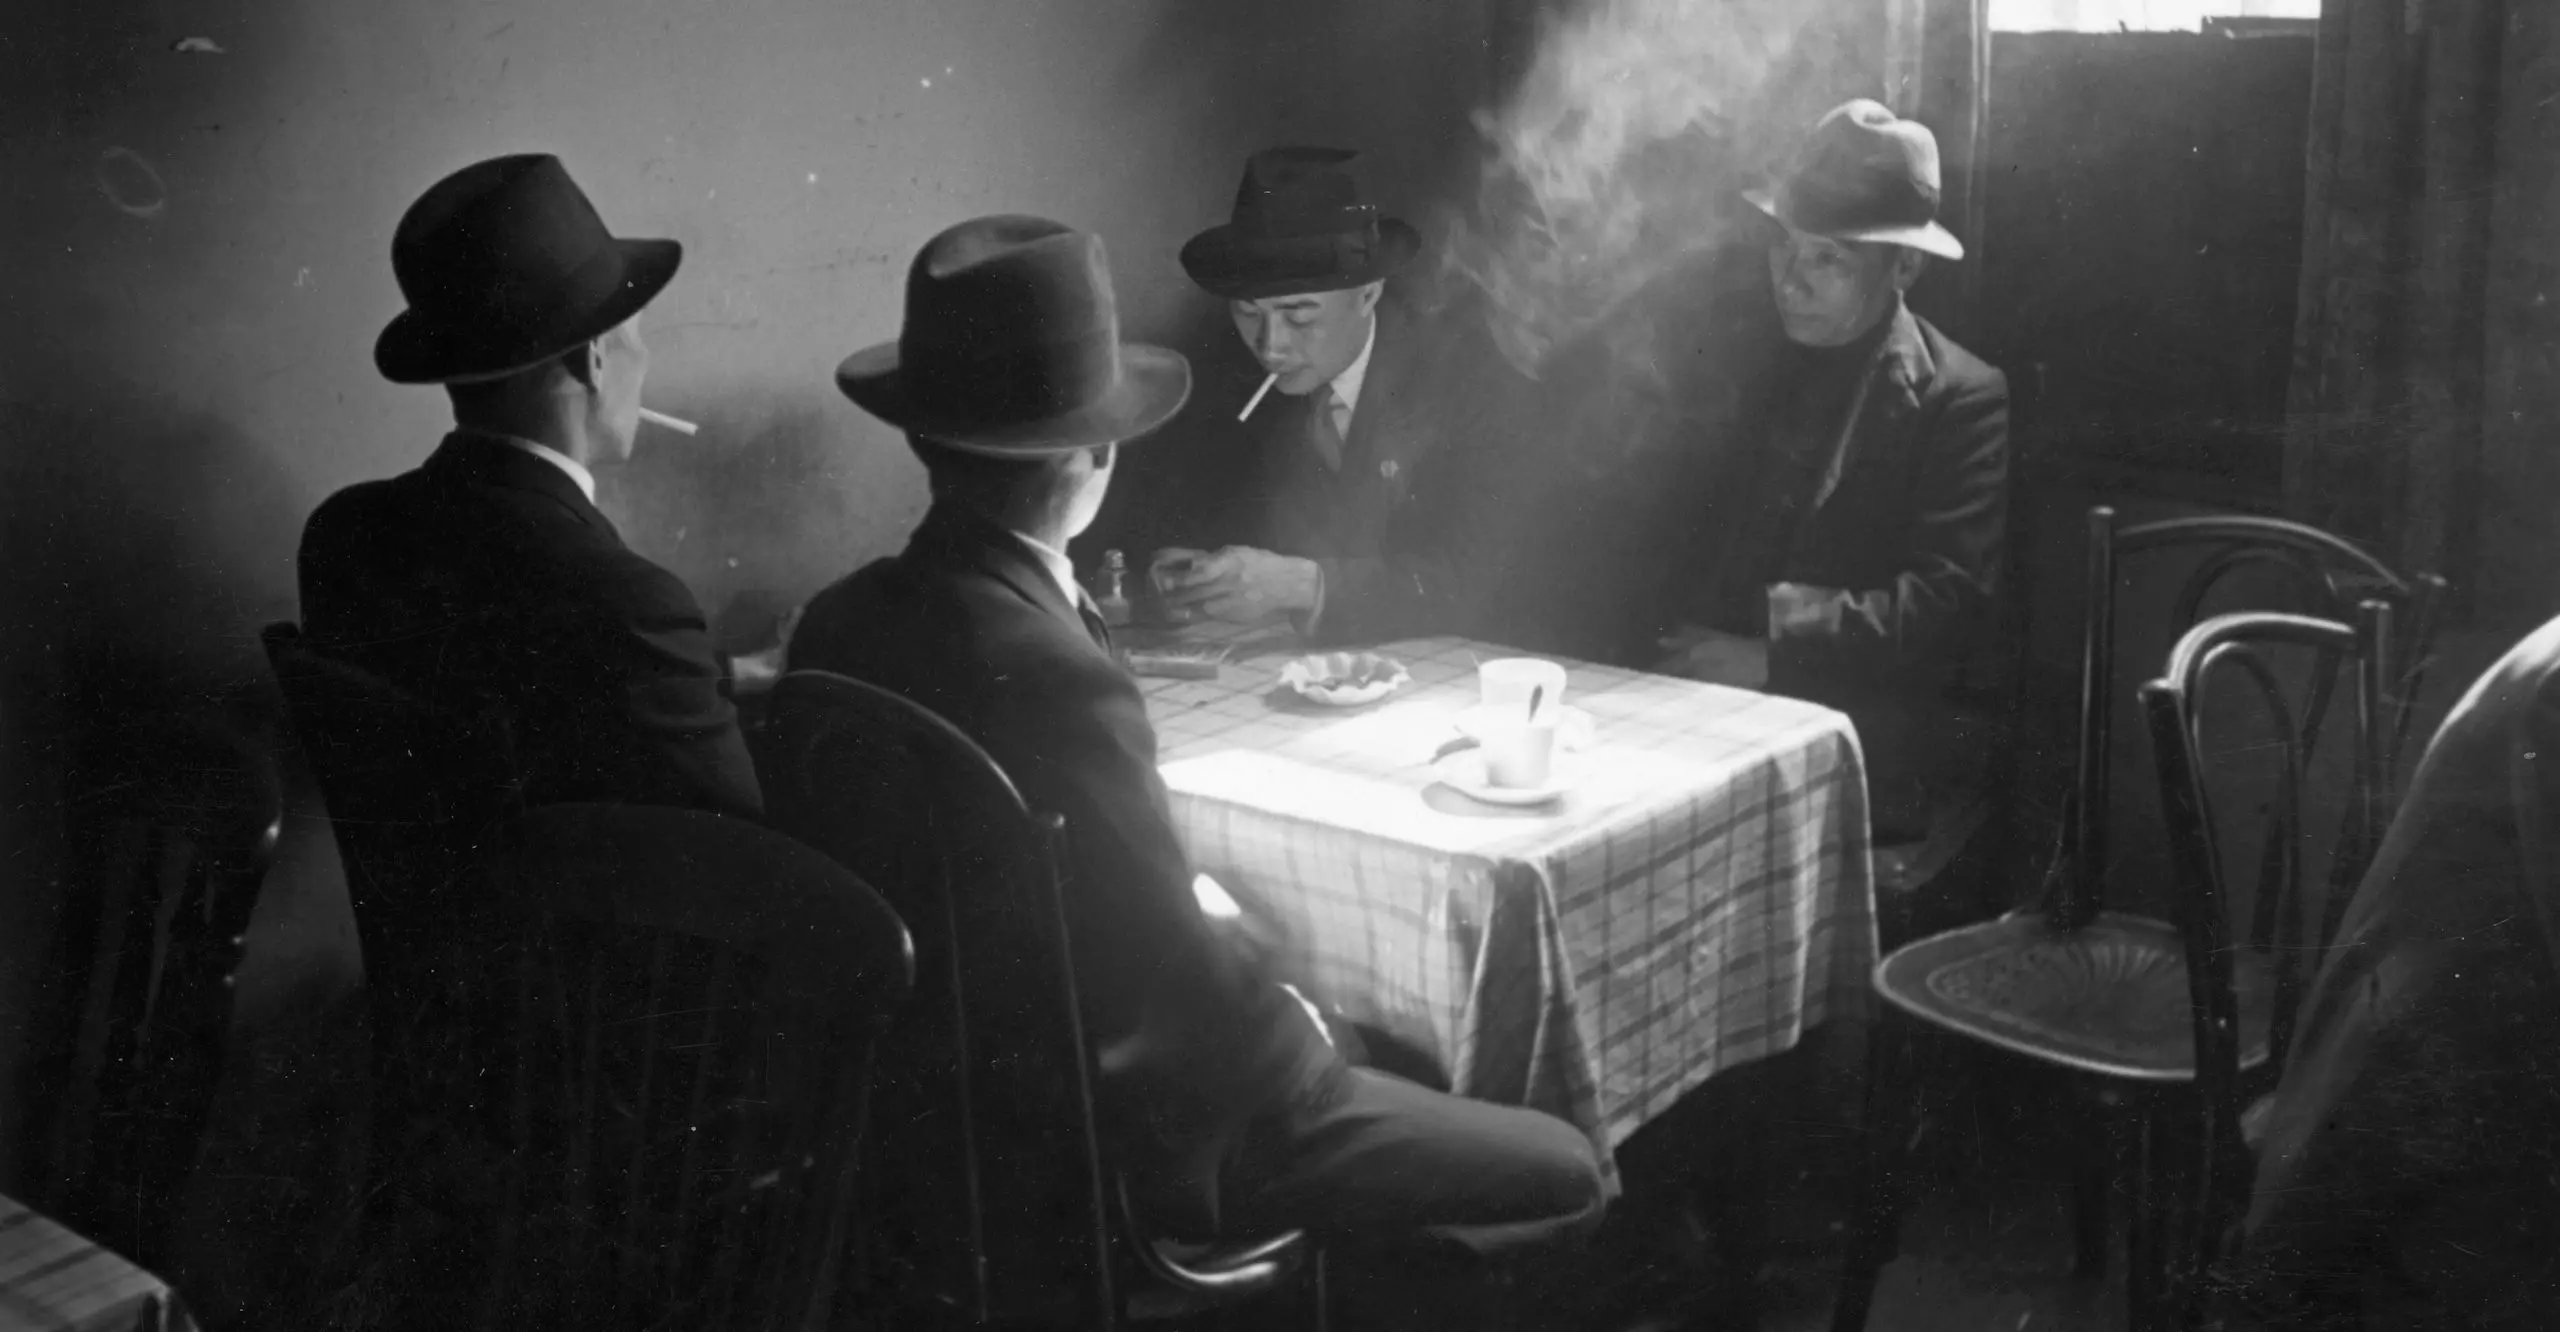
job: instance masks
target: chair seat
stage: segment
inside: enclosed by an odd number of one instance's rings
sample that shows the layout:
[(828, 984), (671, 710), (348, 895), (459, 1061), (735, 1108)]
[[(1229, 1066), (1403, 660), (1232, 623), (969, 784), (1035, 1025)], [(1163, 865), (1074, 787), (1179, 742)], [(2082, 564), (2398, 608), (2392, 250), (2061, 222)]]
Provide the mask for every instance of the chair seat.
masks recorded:
[[(1918, 1019), (2045, 1062), (2112, 1077), (2159, 1082), (2191, 1081), (2194, 1076), (2192, 1013), (2182, 946), (2174, 926), (2153, 918), (2108, 911), (2074, 934), (2055, 930), (2041, 914), (2029, 912), (1935, 935), (1898, 949), (1877, 965), (1874, 985), (1887, 1001)], [(2234, 955), (2242, 1030), (2241, 1067), (2252, 1068), (2267, 1060), (2275, 976), (2265, 955), (2245, 949)]]

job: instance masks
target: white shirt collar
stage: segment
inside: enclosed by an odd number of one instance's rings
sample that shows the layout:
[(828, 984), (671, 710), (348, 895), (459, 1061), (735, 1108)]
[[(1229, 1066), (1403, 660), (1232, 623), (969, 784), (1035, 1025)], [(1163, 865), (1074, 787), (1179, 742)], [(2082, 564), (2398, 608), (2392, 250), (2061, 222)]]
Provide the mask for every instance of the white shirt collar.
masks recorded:
[(1371, 317), (1371, 326), (1361, 351), (1352, 363), (1332, 380), (1330, 388), (1343, 404), (1345, 409), (1344, 431), (1348, 431), (1348, 419), (1356, 414), (1361, 393), (1369, 366), (1377, 332), (1377, 321), (1374, 312)]
[(1052, 578), (1069, 605), (1080, 608), (1082, 600), (1080, 587), (1076, 580), (1072, 562), (1068, 556), (1043, 542), (1019, 531), (1011, 533), (1027, 547)]
[(473, 429), (461, 432), (503, 443), (551, 464), (569, 476), (592, 505), (596, 498), (596, 483), (589, 469), (578, 461), (551, 447), (526, 438), (490, 431)]

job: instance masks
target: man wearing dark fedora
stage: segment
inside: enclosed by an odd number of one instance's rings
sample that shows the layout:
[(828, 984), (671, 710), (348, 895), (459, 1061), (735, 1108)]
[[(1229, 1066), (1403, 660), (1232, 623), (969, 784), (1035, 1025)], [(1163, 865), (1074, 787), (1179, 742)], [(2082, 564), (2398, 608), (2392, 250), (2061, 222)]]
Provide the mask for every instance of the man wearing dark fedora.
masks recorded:
[[(948, 719), (996, 758), (1031, 806), (1065, 818), (1069, 926), (1087, 1028), (1102, 1057), (1101, 1103), (1117, 1154), (1169, 1227), (1254, 1234), (1304, 1227), (1345, 1235), (1389, 1235), (1441, 1227), (1483, 1248), (1539, 1236), (1596, 1216), (1602, 1190), (1589, 1142), (1562, 1121), (1527, 1110), (1467, 1101), (1345, 1064), (1315, 1010), (1263, 972), (1255, 949), (1207, 916), (1171, 819), (1152, 730), (1136, 680), (1115, 660), (1101, 615), (1077, 586), (1064, 548), (1093, 518), (1111, 482), (1119, 448), (1172, 418), (1190, 393), (1190, 366), (1177, 352), (1121, 341), (1108, 269), (1099, 238), (1043, 219), (1007, 215), (964, 222), (929, 241), (911, 267), (900, 339), (850, 356), (836, 374), (847, 397), (904, 433), (926, 470), (932, 504), (902, 553), (858, 570), (812, 600), (788, 648), (790, 668), (831, 670), (894, 690)], [(988, 1059), (1006, 1060), (1003, 1031), (972, 1033)]]
[(379, 335), (375, 364), (393, 383), (443, 385), (452, 403), (455, 427), (418, 470), (337, 492), (309, 518), (299, 553), (304, 630), (311, 646), (467, 716), (504, 712), (526, 800), (668, 804), (755, 815), (761, 796), (696, 598), (677, 577), (630, 550), (595, 502), (591, 467), (625, 461), (633, 449), (648, 358), (637, 316), (674, 275), (682, 254), (677, 241), (614, 238), (556, 157), (524, 154), (472, 164), (436, 183), (402, 216), (392, 243), (393, 269), (409, 305)]
[(1930, 258), (1961, 259), (1964, 248), (1935, 218), (1940, 191), (1937, 147), (1929, 129), (1860, 99), (1826, 113), (1773, 188), (1744, 194), (1772, 223), (1767, 260), (1774, 307), (1788, 344), (1731, 447), (1703, 460), (1705, 483), (1693, 493), (1687, 557), (1666, 568), (1658, 669), (1806, 698), (1847, 711), (1861, 734), (1879, 837), (1916, 839), (1928, 833), (1934, 813), (1963, 803), (1989, 742), (1978, 708), (1966, 697), (1967, 645), (1984, 627), (2003, 561), (2009, 457), (2006, 379), (1909, 310), (1903, 296)]
[(1191, 238), (1179, 258), (1196, 284), (1227, 301), (1229, 314), (1268, 389), (1216, 404), (1222, 414), (1253, 406), (1222, 470), (1226, 527), (1240, 542), (1212, 551), (1177, 548), (1158, 553), (1152, 572), (1169, 608), (1219, 619), (1251, 621), (1286, 612), (1323, 641), (1350, 642), (1468, 630), (1498, 578), (1505, 535), (1498, 507), (1513, 482), (1525, 387), (1473, 322), (1425, 321), (1409, 303), (1387, 296), (1387, 280), (1420, 252), (1417, 232), (1362, 200), (1347, 149), (1286, 147), (1257, 152), (1248, 161), (1230, 221)]

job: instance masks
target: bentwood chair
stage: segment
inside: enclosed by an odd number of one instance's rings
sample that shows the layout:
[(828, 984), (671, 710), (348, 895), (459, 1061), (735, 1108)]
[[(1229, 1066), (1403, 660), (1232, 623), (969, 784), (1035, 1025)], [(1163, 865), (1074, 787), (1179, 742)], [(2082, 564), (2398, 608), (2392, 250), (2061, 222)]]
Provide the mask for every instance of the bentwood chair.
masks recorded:
[(1083, 1026), (1061, 876), (1062, 820), (1030, 809), (993, 758), (950, 723), (891, 691), (825, 672), (792, 671), (777, 684), (757, 746), (771, 818), (881, 886), (918, 933), (920, 992), (884, 1061), (870, 1237), (875, 1307), (892, 1320), (936, 1317), (976, 1327), (1061, 1321), (1096, 1329), (1231, 1305), (1287, 1289), (1302, 1266), (1310, 1276), (1315, 1326), (1323, 1326), (1321, 1263), (1296, 1231), (1253, 1243), (1182, 1248), (1149, 1229), (1108, 1162), (1093, 1102), (1097, 1064)]
[(185, 1183), (197, 1160), (223, 1070), (232, 1012), (232, 985), (248, 924), (280, 837), (283, 807), (272, 758), (256, 739), (209, 719), (153, 719), (98, 738), (75, 763), (64, 823), (74, 851), (50, 965), (53, 1021), (41, 1032), (26, 1084), (34, 1111), (31, 1202), (143, 1265), (159, 1266)]
[[(2159, 1089), (2140, 1128), (2136, 1231), (2129, 1265), (2136, 1326), (2191, 1327), (2202, 1313), (2203, 1283), (2228, 1229), (2245, 1211), (2254, 1172), (2242, 1125), (2245, 1105), (2272, 1090), (2287, 1057), (2301, 996), (2336, 933), (2343, 911), (2390, 821), (2389, 765), (2395, 744), (2387, 703), (2389, 608), (2369, 600), (2353, 628), (2311, 617), (2266, 613), (2216, 616), (2184, 635), (2160, 678), (2141, 687), (2179, 886), (2175, 911), (2191, 1012), (2189, 1080)], [(2322, 901), (2301, 900), (2303, 751), (2269, 647), (2307, 648), (2353, 674), (2356, 748), (2347, 817)], [(2218, 670), (2243, 677), (2273, 723), (2276, 787), (2263, 824), (2256, 902), (2247, 902), (2225, 881), (2235, 828), (2248, 821), (2227, 792), (2232, 743), (2209, 744), (2206, 688)]]
[(688, 809), (563, 803), (530, 809), (463, 878), (472, 907), (413, 939), (412, 984), (375, 1005), (398, 1063), (400, 1117), (375, 1126), (387, 1143), (368, 1187), (354, 1277), (333, 1312), (351, 1323), (425, 1329), (808, 1329), (842, 1325), (844, 1261), (855, 1229), (856, 1173), (875, 1045), (913, 984), (912, 945), (898, 916), (856, 876), (816, 850), (748, 821)]
[[(1834, 1327), (1862, 1327), (1875, 1274), (1890, 1256), (1898, 1215), (1900, 1155), (1928, 1126), (1910, 1088), (1897, 1085), (1912, 1034), (1897, 1017), (1903, 1013), (1983, 1046), (2038, 1056), (1968, 1029), (1930, 1021), (1902, 1000), (1925, 989), (1924, 971), (1960, 954), (2018, 974), (2038, 969), (2027, 960), (2057, 947), (2074, 975), (2099, 978), (2129, 958), (2156, 956), (2169, 941), (2156, 920), (2106, 910), (2108, 892), (2129, 877), (2110, 849), (2120, 590), (2133, 559), (2188, 562), (2168, 607), (2167, 627), (2172, 638), (2195, 625), (2209, 610), (2234, 602), (2268, 601), (2335, 622), (2354, 620), (2361, 600), (2377, 600), (2392, 611), (2391, 674), (2384, 679), (2376, 715), (2376, 776), (2386, 799), (2427, 677), (2444, 582), (2433, 575), (2400, 576), (2346, 541), (2301, 524), (2248, 515), (2210, 515), (2119, 526), (2111, 508), (2090, 510), (2074, 780), (2063, 802), (2041, 899), (1991, 921), (1930, 936), (1897, 949), (1879, 965), (1875, 982), (1888, 1002), (1869, 1074), (1874, 1116), (1870, 1192), (1853, 1227)], [(2078, 1272), (2088, 1278), (2104, 1272), (2109, 1244), (2107, 1142), (2102, 1137), (2085, 1144), (2075, 1168), (2073, 1232)], [(2323, 733), (2336, 676), (2315, 671), (2291, 717), (2307, 766)], [(2110, 1113), (2122, 1090), (2104, 1082), (2085, 1090)], [(2357, 848), (2343, 825), (2329, 848), (2351, 859)], [(2175, 882), (2165, 869), (2149, 895), (2165, 901)], [(2351, 799), (2338, 817), (2342, 825), (2362, 816)], [(2353, 863), (2333, 863), (2330, 881)]]

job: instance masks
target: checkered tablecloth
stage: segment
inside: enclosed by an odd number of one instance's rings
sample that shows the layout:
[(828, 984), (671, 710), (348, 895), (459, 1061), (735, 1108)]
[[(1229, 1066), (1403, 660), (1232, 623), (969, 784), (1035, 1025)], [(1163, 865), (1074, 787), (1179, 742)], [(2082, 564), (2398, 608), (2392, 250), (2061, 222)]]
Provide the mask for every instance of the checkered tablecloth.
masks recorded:
[(172, 1290), (156, 1277), (4, 1195), (0, 1197), (0, 1330), (40, 1329), (44, 1332), (188, 1332), (195, 1326)]
[(1566, 700), (1596, 721), (1593, 745), (1559, 760), (1573, 787), (1555, 806), (1525, 809), (1481, 805), (1437, 782), (1431, 760), (1477, 695), (1475, 664), (1508, 651), (1443, 637), (1380, 647), (1407, 665), (1413, 682), (1388, 700), (1355, 710), (1318, 709), (1277, 688), (1278, 656), (1231, 662), (1216, 681), (1145, 681), (1176, 823), (1197, 866), (1269, 919), (1286, 941), (1286, 966), (1315, 999), (1435, 1055), (1461, 1094), (1548, 1110), (1587, 1130), (1607, 1158), (1628, 1134), (1717, 1071), (1790, 1048), (1807, 1028), (1828, 1018), (1865, 1014), (1875, 946), (1862, 760), (1848, 719), (1829, 709), (1754, 693), (1572, 662)]

